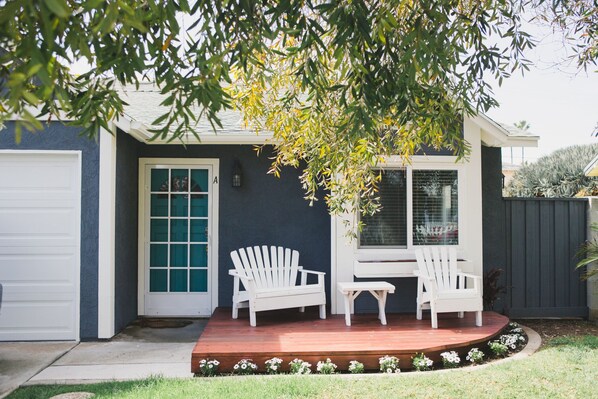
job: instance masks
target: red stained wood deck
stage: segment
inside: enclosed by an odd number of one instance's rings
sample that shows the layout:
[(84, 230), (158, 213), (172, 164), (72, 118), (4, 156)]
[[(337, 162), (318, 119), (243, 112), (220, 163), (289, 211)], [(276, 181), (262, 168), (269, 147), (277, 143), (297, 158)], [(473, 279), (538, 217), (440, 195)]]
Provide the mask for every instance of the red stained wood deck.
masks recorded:
[(376, 314), (353, 314), (351, 327), (345, 326), (344, 315), (328, 315), (327, 320), (320, 320), (315, 312), (300, 313), (294, 309), (257, 313), (257, 327), (250, 327), (247, 310), (240, 310), (239, 319), (233, 321), (229, 308), (218, 308), (209, 321), (192, 352), (191, 371), (197, 374), (199, 361), (204, 358), (217, 359), (220, 363), (220, 372), (230, 372), (235, 363), (242, 359), (252, 359), (262, 371), (265, 361), (273, 357), (283, 358), (283, 366), (288, 367), (288, 362), (296, 358), (309, 362), (314, 370), (318, 361), (329, 357), (342, 370), (347, 370), (350, 360), (359, 360), (370, 370), (378, 369), (378, 359), (386, 354), (400, 358), (400, 369), (410, 369), (413, 354), (423, 352), (435, 362), (440, 362), (440, 352), (454, 350), (462, 354), (462, 362), (468, 349), (499, 334), (509, 321), (506, 317), (493, 312), (483, 312), (483, 327), (475, 327), (475, 314), (469, 311), (462, 320), (452, 313), (439, 314), (439, 329), (431, 329), (430, 317), (424, 313), (424, 319), (420, 321), (415, 319), (415, 314), (387, 314), (387, 326), (381, 325)]

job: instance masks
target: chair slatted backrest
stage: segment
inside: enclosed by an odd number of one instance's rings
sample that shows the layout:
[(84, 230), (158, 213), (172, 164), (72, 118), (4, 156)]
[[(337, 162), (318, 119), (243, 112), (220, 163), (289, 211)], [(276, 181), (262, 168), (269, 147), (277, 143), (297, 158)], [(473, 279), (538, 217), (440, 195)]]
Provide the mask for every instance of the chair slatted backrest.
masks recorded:
[(440, 291), (444, 290), (457, 289), (457, 271), (458, 273), (456, 249), (453, 247), (447, 247), (443, 246), (439, 247), (434, 246), (430, 248), (426, 247), (416, 249), (416, 256), (418, 267), (422, 273), (436, 281), (437, 286)]
[(244, 274), (253, 279), (257, 288), (272, 288), (292, 286), (296, 285), (298, 271), (299, 269), (299, 251), (281, 247), (271, 246), (269, 251), (267, 246), (255, 246), (240, 249), (231, 252), (231, 257), (236, 270), (240, 273)]

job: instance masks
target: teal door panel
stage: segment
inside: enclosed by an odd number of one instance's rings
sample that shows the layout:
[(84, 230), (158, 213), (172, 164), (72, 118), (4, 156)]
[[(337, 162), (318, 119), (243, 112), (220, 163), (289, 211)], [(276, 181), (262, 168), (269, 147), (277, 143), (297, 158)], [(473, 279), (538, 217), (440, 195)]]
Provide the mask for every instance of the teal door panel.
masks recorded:
[(160, 293), (207, 293), (209, 277), (208, 239), (209, 235), (209, 170), (204, 168), (156, 168), (150, 169), (149, 222), (149, 293)]

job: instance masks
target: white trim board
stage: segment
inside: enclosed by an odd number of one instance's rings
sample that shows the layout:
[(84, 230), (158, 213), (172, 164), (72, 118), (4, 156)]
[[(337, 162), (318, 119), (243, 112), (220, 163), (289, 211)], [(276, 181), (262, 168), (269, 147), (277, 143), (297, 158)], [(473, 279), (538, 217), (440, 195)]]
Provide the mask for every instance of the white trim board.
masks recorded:
[(98, 339), (109, 338), (115, 335), (115, 221), (116, 181), (116, 156), (117, 146), (115, 132), (110, 132), (104, 129), (99, 130), (99, 197), (98, 246)]

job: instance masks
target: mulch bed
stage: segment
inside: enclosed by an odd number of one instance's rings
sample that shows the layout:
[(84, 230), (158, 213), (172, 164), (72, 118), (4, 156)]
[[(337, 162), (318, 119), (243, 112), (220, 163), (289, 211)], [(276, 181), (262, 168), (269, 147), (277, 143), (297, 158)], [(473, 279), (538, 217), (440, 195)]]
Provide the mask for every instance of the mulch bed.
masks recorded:
[(598, 336), (598, 324), (595, 322), (573, 319), (519, 319), (515, 321), (536, 331), (542, 339), (542, 346), (545, 346), (548, 340), (558, 337), (567, 336), (573, 337), (589, 335), (593, 335)]

